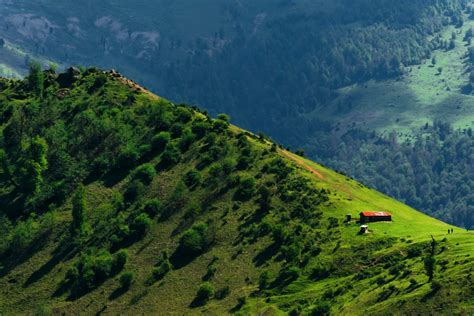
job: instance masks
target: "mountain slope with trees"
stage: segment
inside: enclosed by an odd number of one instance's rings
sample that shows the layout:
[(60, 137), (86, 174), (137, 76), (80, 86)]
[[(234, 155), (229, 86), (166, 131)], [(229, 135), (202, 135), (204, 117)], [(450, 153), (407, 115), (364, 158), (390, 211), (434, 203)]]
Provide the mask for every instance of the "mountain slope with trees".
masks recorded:
[[(428, 311), (473, 312), (474, 282), (472, 278), (472, 234), (429, 217), (339, 174), (287, 151), (260, 135), (255, 135), (229, 124), (229, 117), (223, 114), (214, 119), (200, 109), (175, 104), (156, 96), (115, 72), (103, 72), (97, 69), (71, 69), (57, 75), (54, 70), (42, 71), (39, 65), (32, 65), (26, 80), (0, 80), (0, 314), (104, 313), (109, 314), (204, 313), (297, 313), (314, 314), (341, 313), (351, 314), (422, 313)], [(391, 211), (393, 223), (370, 223), (370, 234), (359, 235), (359, 225), (343, 222), (347, 213), (357, 217), (360, 210)]]
[[(304, 149), (311, 157), (338, 168), (417, 208), (457, 225), (471, 226), (469, 210), (453, 190), (444, 203), (433, 203), (432, 193), (412, 192), (414, 187), (427, 184), (413, 178), (410, 168), (401, 170), (404, 181), (373, 180), (383, 159), (376, 161), (375, 155), (365, 155), (364, 173), (352, 169), (351, 158), (328, 149), (354, 128), (389, 133), (394, 130), (400, 133), (416, 134), (418, 128), (439, 118), (457, 127), (468, 128), (472, 126), (472, 36), (472, 1), (464, 0), (371, 1), (365, 0), (260, 1), (206, 0), (196, 4), (185, 1), (101, 1), (34, 1), (2, 0), (0, 4), (3, 18), (0, 22), (0, 74), (16, 77), (26, 75), (29, 62), (33, 57), (46, 66), (53, 59), (58, 65), (71, 64), (96, 65), (117, 69), (173, 101), (200, 105), (215, 115), (222, 112), (229, 113), (240, 126), (256, 132), (261, 130), (287, 146)], [(430, 176), (429, 186), (445, 187), (439, 177)]]

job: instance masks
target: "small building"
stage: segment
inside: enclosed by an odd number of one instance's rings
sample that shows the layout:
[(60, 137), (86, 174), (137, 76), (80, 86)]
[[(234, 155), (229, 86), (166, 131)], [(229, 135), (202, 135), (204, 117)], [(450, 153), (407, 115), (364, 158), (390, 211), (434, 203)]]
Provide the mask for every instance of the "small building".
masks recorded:
[(392, 220), (392, 216), (390, 213), (386, 212), (361, 212), (360, 215), (360, 222), (362, 223), (375, 222), (383, 222), (383, 221), (387, 222), (391, 222)]
[(368, 225), (361, 225), (360, 228), (359, 234), (365, 234), (369, 232)]

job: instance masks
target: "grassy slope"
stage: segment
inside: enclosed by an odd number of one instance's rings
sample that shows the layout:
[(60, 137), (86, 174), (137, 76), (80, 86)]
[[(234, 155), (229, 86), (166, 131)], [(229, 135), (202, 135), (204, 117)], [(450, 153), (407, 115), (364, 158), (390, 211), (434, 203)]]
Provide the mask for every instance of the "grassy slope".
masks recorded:
[[(376, 253), (380, 256), (398, 251), (403, 252), (403, 248), (406, 244), (427, 241), (433, 236), (436, 240), (441, 240), (447, 236), (447, 230), (452, 227), (455, 231), (455, 235), (450, 235), (446, 244), (447, 252), (438, 258), (450, 261), (441, 278), (442, 282), (454, 284), (469, 274), (472, 281), (474, 238), (474, 234), (446, 224), (414, 210), (407, 206), (341, 175), (318, 164), (293, 155), (295, 161), (305, 169), (315, 169), (325, 178), (317, 180), (318, 184), (337, 191), (337, 197), (333, 198), (334, 205), (326, 210), (326, 214), (341, 218), (345, 214), (357, 214), (360, 210), (389, 211), (393, 214), (393, 223), (376, 223), (368, 224), (372, 232), (369, 236), (355, 237), (359, 227), (355, 225), (346, 226), (342, 233), (343, 239), (341, 249), (349, 249), (364, 239), (374, 240), (381, 236), (390, 236), (400, 238), (400, 243)], [(410, 283), (406, 280), (395, 280), (389, 283), (400, 289), (396, 296), (380, 304), (374, 305), (382, 291), (382, 287), (373, 283), (373, 279), (365, 280), (353, 284), (356, 288), (338, 299), (332, 307), (334, 312), (350, 315), (360, 315), (368, 313), (383, 314), (388, 310), (397, 315), (397, 308), (402, 307), (407, 309), (398, 313), (404, 314), (409, 311), (417, 310), (417, 301), (425, 302), (428, 298), (429, 287), (423, 274), (423, 266), (418, 258), (407, 262), (414, 277), (421, 285), (414, 290), (409, 289)], [(272, 297), (271, 304), (292, 304), (301, 300), (307, 299), (311, 300), (319, 296), (327, 290), (336, 288), (342, 284), (354, 282), (353, 275), (342, 278), (331, 278), (322, 282), (303, 281), (293, 287), (289, 294)], [(458, 295), (462, 297), (469, 294), (461, 288), (454, 288), (448, 294), (447, 302), (451, 302)], [(254, 312), (268, 308), (263, 300), (255, 300), (253, 307), (248, 311)], [(473, 311), (472, 304), (461, 304), (453, 308), (459, 311)], [(435, 308), (426, 303), (425, 309), (422, 313), (440, 312), (444, 309), (440, 307)], [(269, 308), (277, 311), (276, 305)], [(441, 301), (439, 305), (449, 304)], [(354, 267), (354, 272), (361, 267)]]
[[(145, 285), (162, 251), (166, 249), (172, 253), (184, 228), (189, 227), (184, 218), (185, 208), (175, 213), (166, 221), (155, 221), (145, 239), (129, 246), (130, 260), (125, 269), (136, 272), (136, 279), (130, 290), (117, 298), (111, 297), (118, 287), (118, 277), (113, 277), (96, 289), (75, 300), (68, 300), (66, 295), (53, 295), (77, 256), (54, 255), (66, 233), (70, 217), (70, 204), (62, 205), (55, 211), (56, 222), (54, 231), (36, 252), (32, 252), (0, 279), (0, 314), (30, 314), (44, 304), (59, 312), (93, 314), (101, 311), (107, 314), (205, 313), (222, 314), (234, 311), (240, 297), (250, 296), (240, 312), (253, 314), (259, 311), (286, 312), (301, 304), (307, 312), (322, 299), (328, 289), (336, 289), (353, 282), (354, 288), (345, 288), (333, 298), (325, 297), (335, 313), (353, 314), (376, 313), (416, 312), (421, 313), (451, 304), (456, 312), (473, 313), (473, 282), (465, 275), (472, 274), (473, 265), (472, 254), (474, 235), (455, 228), (456, 233), (440, 244), (445, 250), (437, 258), (449, 261), (442, 272), (439, 267), (435, 278), (444, 284), (434, 298), (427, 297), (430, 290), (420, 257), (406, 258), (406, 247), (429, 241), (432, 235), (439, 241), (446, 237), (447, 230), (452, 227), (429, 217), (324, 167), (286, 152), (279, 151), (281, 156), (298, 167), (296, 176), (309, 180), (311, 187), (330, 189), (330, 200), (317, 208), (322, 212), (321, 226), (313, 228), (324, 236), (319, 242), (322, 249), (321, 255), (310, 259), (309, 266), (298, 280), (288, 286), (277, 287), (268, 291), (268, 298), (251, 295), (257, 288), (260, 271), (269, 270), (275, 275), (285, 263), (272, 253), (264, 261), (258, 260), (272, 245), (270, 236), (247, 238), (243, 232), (254, 222), (255, 204), (252, 200), (233, 211), (233, 190), (203, 203), (211, 192), (206, 187), (186, 192), (188, 204), (200, 203), (205, 210), (199, 217), (200, 221), (213, 220), (217, 225), (217, 242), (210, 250), (183, 267), (172, 271), (162, 280), (150, 286)], [(150, 186), (146, 197), (157, 197), (167, 202), (181, 178), (200, 160), (199, 144), (195, 144), (184, 156), (180, 164), (159, 174)], [(355, 215), (361, 210), (388, 210), (394, 214), (394, 223), (370, 224), (371, 234), (358, 236), (358, 225), (341, 226), (332, 230), (326, 228), (326, 221), (332, 216), (341, 222), (347, 213)], [(113, 214), (102, 213), (100, 207), (114, 192), (121, 191), (129, 180), (125, 178), (112, 186), (99, 179), (87, 186), (91, 224), (100, 219), (113, 222)], [(232, 293), (223, 300), (211, 300), (206, 306), (189, 309), (209, 264), (215, 256), (219, 257), (216, 276), (211, 280), (217, 290), (229, 285)], [(400, 255), (406, 270), (411, 271), (410, 277), (418, 281), (419, 287), (407, 289), (409, 285), (408, 278), (388, 276), (381, 265), (392, 257)], [(338, 267), (331, 277), (317, 281), (311, 280), (309, 268), (318, 263), (329, 264)], [(108, 95), (121, 98), (130, 89), (120, 81), (112, 81), (108, 87)], [(291, 211), (294, 205), (275, 198), (271, 218), (277, 220), (281, 208)], [(253, 149), (258, 153), (270, 149), (270, 145), (248, 137)], [(141, 90), (136, 102), (165, 102)], [(386, 299), (380, 301), (380, 293), (390, 285), (396, 286), (397, 290)], [(363, 271), (377, 268), (379, 273), (355, 281), (355, 277)], [(261, 155), (255, 166), (259, 168), (277, 154)], [(75, 88), (71, 97), (83, 100), (82, 87)], [(373, 283), (378, 276), (385, 276), (387, 285), (381, 286)], [(259, 172), (253, 168), (240, 173), (258, 176)], [(157, 163), (160, 158), (155, 156), (150, 163)], [(423, 310), (419, 306), (419, 300), (424, 300)], [(308, 171), (315, 169), (322, 177)], [(234, 126), (231, 133), (240, 132)], [(286, 224), (291, 227), (296, 218)], [(271, 180), (267, 174), (264, 179)]]
[[(474, 113), (471, 105), (474, 100), (474, 96), (461, 94), (461, 89), (469, 80), (469, 74), (466, 70), (466, 53), (469, 47), (463, 39), (468, 29), (474, 27), (474, 21), (466, 18), (464, 26), (458, 29), (450, 26), (441, 34), (443, 39), (449, 40), (453, 31), (457, 33), (456, 48), (450, 51), (438, 50), (433, 53), (437, 60), (437, 64), (433, 67), (430, 60), (419, 66), (408, 69), (406, 75), (398, 80), (374, 81), (341, 89), (341, 95), (329, 109), (338, 109), (338, 103), (352, 103), (352, 109), (344, 114), (339, 111), (337, 113), (327, 112), (331, 118), (336, 115), (342, 126), (351, 126), (354, 122), (358, 126), (385, 132), (394, 130), (404, 133), (410, 133), (410, 131), (436, 119), (441, 119), (461, 128), (472, 127), (474, 120)], [(442, 74), (438, 72), (438, 66), (443, 68)]]

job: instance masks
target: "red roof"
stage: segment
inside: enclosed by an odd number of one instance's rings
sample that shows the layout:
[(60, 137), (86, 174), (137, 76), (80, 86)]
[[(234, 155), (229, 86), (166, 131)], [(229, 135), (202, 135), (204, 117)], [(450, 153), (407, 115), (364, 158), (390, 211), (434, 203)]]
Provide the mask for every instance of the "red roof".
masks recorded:
[(391, 214), (387, 212), (361, 212), (360, 214), (361, 216), (370, 217), (387, 217), (391, 216)]

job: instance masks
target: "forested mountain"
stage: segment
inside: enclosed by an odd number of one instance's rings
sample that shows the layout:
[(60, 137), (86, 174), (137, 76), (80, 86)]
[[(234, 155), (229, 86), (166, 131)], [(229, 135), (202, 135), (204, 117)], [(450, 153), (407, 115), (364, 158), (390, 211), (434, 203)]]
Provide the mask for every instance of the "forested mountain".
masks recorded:
[(64, 1), (60, 4), (51, 0), (44, 0), (26, 4), (21, 1), (5, 0), (1, 3), (5, 10), (0, 27), (0, 37), (39, 56), (43, 55), (65, 64), (99, 65), (111, 68), (117, 68), (171, 99), (199, 104), (214, 113), (226, 112), (232, 115), (238, 123), (253, 130), (262, 130), (286, 143), (304, 143), (311, 132), (311, 125), (318, 121), (309, 118), (307, 124), (296, 124), (313, 111), (324, 107), (337, 93), (336, 88), (371, 79), (386, 79), (401, 75), (406, 66), (418, 64), (431, 56), (431, 51), (445, 44), (430, 38), (448, 24), (462, 25), (463, 19), (462, 10), (469, 1), (464, 0), (370, 1), (366, 0), (296, 1), (228, 1), (207, 0), (194, 5), (184, 1), (122, 1), (120, 5), (111, 1)]
[(318, 150), (318, 154), (332, 167), (346, 172), (364, 183), (390, 195), (431, 215), (449, 222), (468, 228), (474, 228), (474, 192), (472, 192), (474, 175), (473, 163), (474, 155), (474, 137), (471, 129), (455, 130), (448, 124), (436, 121), (433, 125), (427, 125), (421, 128), (407, 140), (399, 141), (396, 132), (386, 137), (360, 130), (350, 131), (343, 136), (339, 142), (326, 147), (323, 143), (315, 146)]
[[(174, 104), (153, 94), (115, 72), (104, 72), (95, 68), (73, 69), (57, 75), (53, 69), (44, 72), (34, 63), (26, 80), (0, 80), (0, 314), (164, 314), (284, 313), (322, 315), (333, 313), (357, 315), (376, 314), (415, 314), (447, 311), (462, 314), (473, 313), (474, 290), (472, 249), (473, 234), (429, 217), (337, 173), (285, 150), (262, 136), (257, 136), (229, 124), (229, 117), (221, 113), (216, 120), (196, 108)], [(360, 234), (357, 223), (343, 221), (347, 214), (357, 217), (360, 210), (391, 211), (393, 222), (370, 223), (369, 233)]]
[[(297, 1), (203, 0), (198, 4), (183, 0), (98, 1), (0, 0), (0, 73), (14, 77), (24, 75), (32, 58), (46, 65), (53, 61), (60, 65), (97, 65), (117, 69), (174, 101), (200, 105), (214, 115), (221, 112), (229, 113), (238, 124), (255, 132), (262, 131), (287, 147), (304, 149), (309, 155), (423, 211), (454, 224), (467, 227), (473, 226), (470, 190), (466, 189), (473, 180), (469, 157), (473, 145), (464, 132), (452, 132), (447, 143), (429, 128), (431, 144), (420, 135), (419, 128), (437, 119), (452, 124), (454, 129), (469, 129), (474, 119), (472, 87), (474, 83), (472, 39), (474, 23), (471, 0), (379, 0), (311, 0)], [(419, 141), (404, 144), (405, 136), (400, 137), (398, 146), (387, 145), (386, 137), (393, 131), (399, 135), (414, 135)]]

